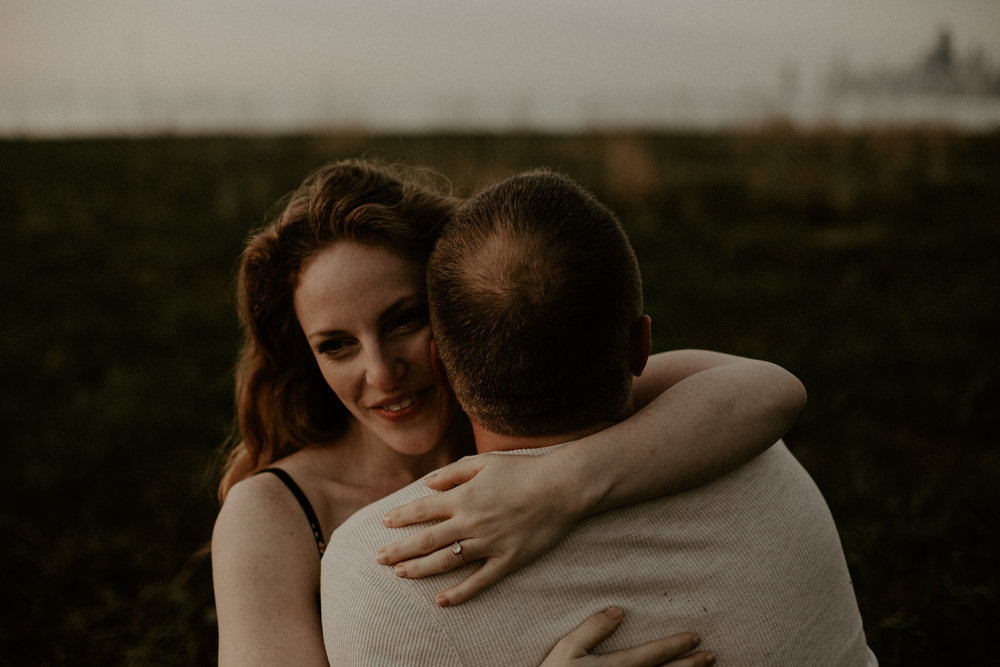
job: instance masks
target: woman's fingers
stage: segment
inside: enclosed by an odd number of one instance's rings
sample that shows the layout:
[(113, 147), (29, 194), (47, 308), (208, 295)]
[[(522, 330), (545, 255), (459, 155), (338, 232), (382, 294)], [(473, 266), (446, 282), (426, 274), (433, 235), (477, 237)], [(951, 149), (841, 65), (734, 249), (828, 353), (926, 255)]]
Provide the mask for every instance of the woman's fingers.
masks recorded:
[(593, 662), (592, 665), (624, 665), (632, 667), (653, 667), (664, 664), (674, 667), (697, 667), (714, 664), (714, 656), (705, 650), (682, 658), (677, 658), (693, 650), (700, 642), (700, 638), (692, 633), (681, 633), (675, 635), (630, 648), (599, 656), (600, 660)]
[(383, 565), (391, 565), (432, 555), (440, 549), (450, 546), (462, 536), (456, 532), (458, 528), (453, 521), (443, 521), (420, 531), (380, 549), (376, 556), (376, 561)]
[[(474, 545), (474, 541), (461, 541), (462, 549), (460, 556), (453, 551), (453, 543), (443, 548), (421, 557), (402, 561), (395, 565), (394, 572), (398, 577), (416, 579), (447, 572), (471, 563), (476, 560)], [(471, 542), (473, 547), (469, 548)]]
[(445, 491), (465, 483), (474, 477), (484, 466), (487, 460), (482, 456), (468, 456), (445, 466), (424, 477), (425, 486), (438, 491)]
[[(397, 563), (394, 568), (395, 574), (402, 578), (416, 579), (447, 572), (480, 560), (482, 556), (477, 554), (477, 540), (461, 540), (461, 559), (452, 548), (454, 542), (425, 556), (402, 561)], [(435, 603), (442, 607), (460, 604), (473, 597), (493, 584), (507, 574), (511, 568), (507, 566), (498, 558), (486, 558), (485, 562), (460, 583), (439, 593), (435, 598)]]
[[(490, 586), (507, 574), (510, 568), (501, 565), (497, 559), (487, 559), (481, 566), (460, 583), (437, 594), (434, 602), (439, 606), (444, 607), (457, 605), (469, 599)], [(467, 555), (466, 562), (472, 562)]]
[(550, 652), (540, 667), (559, 667), (573, 664), (576, 660), (587, 657), (590, 649), (613, 633), (621, 624), (623, 617), (622, 610), (616, 605), (587, 618), (576, 628), (559, 640)]
[(579, 626), (563, 638), (559, 643), (565, 643), (572, 646), (573, 653), (586, 654), (596, 645), (611, 635), (620, 625), (623, 619), (623, 612), (619, 607), (613, 606), (589, 617)]
[(704, 667), (714, 664), (715, 658), (711, 653), (704, 651), (677, 658), (693, 650), (701, 640), (694, 633), (682, 633), (635, 647), (601, 655), (590, 655), (589, 651), (612, 634), (622, 622), (623, 614), (620, 608), (613, 606), (601, 612), (593, 615), (559, 641), (543, 663), (543, 667), (560, 667), (564, 665), (634, 667), (654, 667), (661, 664), (670, 667)]
[(441, 493), (421, 497), (404, 505), (389, 510), (383, 517), (383, 525), (390, 528), (395, 528), (436, 519), (450, 518), (452, 501), (450, 494)]
[[(420, 558), (411, 559), (396, 564), (394, 571), (398, 577), (416, 579), (447, 572), (480, 560), (483, 556), (477, 555), (476, 540), (462, 540), (461, 560), (454, 552), (451, 545)], [(509, 573), (510, 569), (500, 558), (488, 558), (473, 572), (458, 584), (439, 593), (434, 599), (439, 606), (453, 606), (466, 601), (484, 590)]]
[(715, 655), (708, 651), (699, 651), (699, 652), (674, 660), (661, 664), (665, 667), (709, 667), (715, 664), (716, 660)]

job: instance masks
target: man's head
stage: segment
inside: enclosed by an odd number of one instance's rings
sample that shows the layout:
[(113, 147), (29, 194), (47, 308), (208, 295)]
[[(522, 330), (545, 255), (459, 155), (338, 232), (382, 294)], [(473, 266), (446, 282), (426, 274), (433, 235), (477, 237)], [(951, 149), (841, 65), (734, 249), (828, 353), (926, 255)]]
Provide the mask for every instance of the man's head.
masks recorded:
[(616, 417), (629, 401), (632, 375), (640, 373), (649, 351), (648, 319), (642, 315), (641, 281), (637, 261), (622, 227), (613, 213), (572, 180), (549, 172), (530, 172), (502, 181), (470, 199), (446, 227), (428, 263), (428, 283), (432, 325), (438, 351), (456, 395), (474, 423), (492, 432), (507, 436), (543, 436), (570, 433)]

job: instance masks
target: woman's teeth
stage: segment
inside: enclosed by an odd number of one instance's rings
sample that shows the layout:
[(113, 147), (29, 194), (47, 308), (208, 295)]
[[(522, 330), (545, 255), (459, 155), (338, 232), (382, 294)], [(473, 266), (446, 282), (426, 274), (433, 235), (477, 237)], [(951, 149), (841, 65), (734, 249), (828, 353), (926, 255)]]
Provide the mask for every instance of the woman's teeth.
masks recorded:
[(381, 409), (392, 412), (396, 412), (408, 407), (414, 403), (414, 398), (410, 397), (398, 403), (385, 406), (384, 405)]

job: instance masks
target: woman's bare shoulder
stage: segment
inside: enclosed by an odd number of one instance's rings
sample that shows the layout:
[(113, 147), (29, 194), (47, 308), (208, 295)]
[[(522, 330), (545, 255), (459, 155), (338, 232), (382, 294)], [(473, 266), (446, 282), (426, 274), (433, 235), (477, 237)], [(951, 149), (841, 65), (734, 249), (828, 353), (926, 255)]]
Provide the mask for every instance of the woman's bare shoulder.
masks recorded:
[(321, 664), (324, 656), (317, 601), (319, 590), (319, 560), (314, 539), (300, 507), (292, 494), (276, 476), (267, 474), (246, 478), (232, 487), (217, 517), (212, 540), (212, 562), (217, 614), (219, 623), (220, 664)]
[(277, 476), (269, 474), (256, 474), (237, 482), (229, 491), (219, 513), (217, 524), (221, 521), (225, 524), (229, 522), (239, 523), (258, 520), (262, 528), (275, 521), (280, 522), (289, 516), (297, 505), (294, 497)]
[(257, 562), (263, 565), (265, 561), (291, 559), (307, 561), (307, 556), (315, 557), (315, 543), (308, 525), (302, 515), (302, 509), (293, 495), (277, 476), (268, 475), (255, 475), (240, 481), (231, 488), (218, 514), (213, 532), (212, 545), (213, 557), (230, 553), (247, 564)]

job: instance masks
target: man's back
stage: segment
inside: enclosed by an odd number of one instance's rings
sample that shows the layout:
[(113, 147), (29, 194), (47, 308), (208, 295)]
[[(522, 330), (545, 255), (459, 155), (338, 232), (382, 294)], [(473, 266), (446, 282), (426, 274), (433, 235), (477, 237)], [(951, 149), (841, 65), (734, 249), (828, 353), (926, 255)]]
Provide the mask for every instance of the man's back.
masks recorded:
[[(469, 572), (465, 569), (423, 580), (397, 579), (390, 568), (375, 564), (375, 551), (403, 535), (380, 525), (383, 512), (429, 492), (420, 481), (359, 512), (335, 532), (322, 563), (322, 604), (326, 646), (332, 664), (425, 665), (539, 665), (555, 641), (575, 627), (582, 616), (615, 604), (626, 610), (624, 626), (598, 648), (604, 653), (682, 631), (697, 632), (703, 643), (725, 665), (875, 665), (867, 646), (838, 535), (827, 507), (815, 484), (781, 442), (750, 463), (714, 482), (687, 492), (607, 512), (582, 522), (555, 550), (462, 605), (441, 610), (432, 603), (435, 593), (462, 580)], [(543, 454), (545, 449), (517, 453)]]

